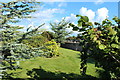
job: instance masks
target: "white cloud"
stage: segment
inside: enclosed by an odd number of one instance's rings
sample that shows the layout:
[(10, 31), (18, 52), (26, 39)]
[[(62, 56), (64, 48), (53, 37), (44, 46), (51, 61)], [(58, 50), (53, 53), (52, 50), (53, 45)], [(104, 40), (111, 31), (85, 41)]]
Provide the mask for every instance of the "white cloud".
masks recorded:
[(88, 9), (84, 7), (83, 6), (80, 10), (80, 15), (87, 16), (88, 16), (88, 17), (91, 22), (98, 21), (96, 22), (101, 22), (102, 21), (108, 17), (108, 14), (109, 10), (108, 9), (104, 7), (97, 10), (96, 12), (91, 10), (92, 9)]
[[(73, 24), (77, 26), (78, 25), (74, 22), (77, 22), (78, 19), (75, 14), (71, 13), (70, 16), (65, 17), (65, 20), (68, 21)], [(70, 28), (66, 28), (66, 29), (68, 32), (72, 31), (72, 34), (70, 34), (76, 36), (81, 32), (71, 30), (73, 29), (71, 26)], [(62, 19), (63, 19), (63, 18), (62, 17)]]
[(30, 22), (32, 23), (27, 26), (32, 28), (30, 29), (34, 29), (35, 28), (34, 23), (35, 22)]
[(80, 14), (84, 16), (88, 16), (89, 20), (92, 21), (93, 21), (93, 20), (95, 17), (95, 12), (90, 9), (88, 9), (84, 7), (83, 6), (80, 10)]
[[(75, 14), (71, 14), (70, 16), (65, 17), (65, 20), (71, 22), (71, 23), (76, 21), (77, 19), (76, 15)], [(62, 17), (62, 19), (63, 19), (63, 18)]]
[(38, 12), (33, 15), (34, 17), (38, 18), (43, 21), (46, 20), (44, 21), (49, 20), (52, 18), (53, 18), (55, 13), (63, 13), (65, 11), (62, 9), (52, 8), (54, 9), (48, 9), (41, 11)]
[[(31, 27), (30, 30), (33, 29), (37, 28), (39, 25), (44, 24), (42, 23), (38, 25), (35, 25), (35, 22), (31, 22), (31, 24), (30, 24), (24, 28), (25, 32), (27, 28)], [(41, 32), (42, 31), (46, 31), (45, 30), (51, 31), (51, 26), (48, 24), (50, 23), (46, 24), (40, 27)]]
[(66, 28), (67, 33), (68, 32), (71, 32), (72, 31), (72, 34), (71, 35), (77, 36), (80, 32), (81, 34), (81, 32), (71, 30), (73, 29), (71, 26), (70, 28)]
[[(29, 23), (27, 23), (28, 26), (32, 26), (32, 28), (36, 28), (35, 27), (40, 25), (44, 23), (46, 24), (40, 28), (42, 29), (45, 29), (50, 31), (51, 30), (49, 24), (50, 22), (54, 22), (52, 21), (56, 19), (54, 18), (56, 18), (58, 14), (63, 14), (64, 13), (64, 9), (56, 8), (54, 8), (50, 9), (52, 8), (46, 9), (43, 7), (41, 8), (39, 9), (41, 10), (36, 11), (36, 12), (31, 14), (30, 16), (34, 17), (36, 18), (32, 18), (26, 19)], [(57, 14), (57, 15), (56, 16), (56, 14)], [(34, 25), (34, 26), (33, 27), (33, 25)]]
[(25, 28), (21, 31), (25, 31), (26, 33), (27, 28), (31, 27), (30, 28), (30, 30), (35, 29), (37, 26), (36, 27), (34, 22), (32, 22), (28, 25), (23, 27)]
[(57, 20), (54, 20), (55, 23), (59, 23), (59, 20), (55, 19)]
[(51, 31), (51, 26), (48, 24), (46, 24), (42, 26), (41, 29), (48, 30), (46, 31)]
[[(72, 14), (69, 16), (65, 17), (66, 22), (67, 21), (71, 21), (69, 22), (77, 26), (77, 24), (73, 23), (77, 21), (77, 17), (73, 14)], [(70, 34), (76, 36), (80, 33), (82, 32), (80, 32), (71, 30), (73, 29), (71, 26), (70, 28), (66, 28), (67, 33), (68, 32), (73, 32)], [(54, 20), (54, 22), (59, 23), (61, 21), (59, 20)], [(64, 19), (63, 17), (62, 19)], [(68, 23), (68, 25), (69, 25), (69, 24)]]
[(94, 4), (101, 4), (105, 2), (102, 0), (98, 0), (94, 2), (96, 3)]
[(58, 3), (58, 7), (63, 7), (67, 6), (67, 3), (63, 2), (62, 1), (59, 5)]
[(103, 8), (98, 9), (96, 13), (97, 13), (97, 19), (96, 20), (100, 22), (108, 17), (108, 12), (109, 12), (107, 8), (103, 7)]
[(43, 23), (48, 23), (53, 20), (55, 20), (53, 19), (57, 16), (54, 14), (60, 14), (64, 13), (64, 9), (55, 8), (51, 9), (42, 9), (41, 11), (41, 9), (38, 11), (30, 15), (36, 18), (31, 18), (27, 20), (30, 22), (35, 22), (33, 23), (37, 26)]

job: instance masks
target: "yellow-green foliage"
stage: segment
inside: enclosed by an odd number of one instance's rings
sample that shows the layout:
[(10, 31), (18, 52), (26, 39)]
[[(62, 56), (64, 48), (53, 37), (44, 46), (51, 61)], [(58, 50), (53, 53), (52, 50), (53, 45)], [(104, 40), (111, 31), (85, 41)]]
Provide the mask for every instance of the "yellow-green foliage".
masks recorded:
[(45, 56), (48, 57), (59, 56), (60, 54), (58, 51), (59, 46), (58, 45), (54, 40), (50, 41), (49, 41), (45, 43), (43, 49), (41, 49), (45, 52)]

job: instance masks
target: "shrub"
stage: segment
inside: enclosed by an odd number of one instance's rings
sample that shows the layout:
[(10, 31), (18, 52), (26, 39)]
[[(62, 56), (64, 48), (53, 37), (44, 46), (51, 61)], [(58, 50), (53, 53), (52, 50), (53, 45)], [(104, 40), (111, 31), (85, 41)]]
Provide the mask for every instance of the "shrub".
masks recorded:
[(26, 44), (31, 47), (39, 47), (43, 46), (44, 43), (48, 41), (48, 39), (47, 38), (42, 36), (43, 35), (37, 35), (35, 36), (29, 37), (21, 42), (25, 43), (23, 44)]
[(6, 61), (2, 63), (4, 64), (2, 65), (7, 66), (6, 64), (9, 64), (10, 69), (17, 69), (14, 67), (17, 67), (13, 65), (15, 65), (17, 60), (29, 59), (33, 57), (36, 57), (44, 55), (43, 54), (43, 50), (42, 52), (41, 47), (37, 48), (31, 48), (24, 44), (20, 43), (9, 43), (7, 44), (2, 46), (2, 48), (0, 48), (0, 52), (1, 50), (2, 54), (5, 54), (3, 56), (3, 60), (4, 60)]
[(58, 51), (59, 46), (57, 44), (54, 40), (50, 41), (49, 41), (45, 43), (43, 49), (41, 49), (45, 52), (45, 56), (51, 58), (49, 57), (59, 56), (60, 54)]

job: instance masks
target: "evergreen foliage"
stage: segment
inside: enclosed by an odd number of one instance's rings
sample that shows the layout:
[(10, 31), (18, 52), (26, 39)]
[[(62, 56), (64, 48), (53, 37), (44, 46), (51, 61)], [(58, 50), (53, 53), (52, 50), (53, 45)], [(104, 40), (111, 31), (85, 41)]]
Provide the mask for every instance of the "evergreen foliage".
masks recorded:
[(66, 27), (67, 29), (68, 27), (69, 22), (66, 22), (64, 18), (63, 20), (58, 23), (51, 23), (49, 24), (53, 27), (51, 28), (55, 35), (54, 36), (55, 41), (58, 43), (64, 43), (65, 38), (66, 40), (66, 35), (67, 37), (70, 33), (71, 35), (71, 32), (66, 31)]
[(23, 27), (17, 26), (12, 26), (11, 23), (15, 23), (19, 21), (20, 19), (27, 18), (31, 18), (31, 16), (29, 16), (29, 14), (36, 11), (36, 9), (35, 5), (39, 4), (39, 2), (35, 2), (21, 1), (15, 1), (11, 2), (5, 3), (0, 3), (1, 8), (0, 11), (0, 29), (1, 27), (0, 33), (2, 36), (2, 48), (1, 46), (0, 51), (2, 51), (2, 56), (5, 61), (11, 65), (9, 67), (12, 69), (16, 69), (16, 66), (13, 64), (16, 64), (16, 61), (19, 60), (24, 59), (28, 59), (32, 57), (41, 56), (42, 52), (43, 53), (40, 47), (38, 48), (30, 48), (29, 46), (22, 43), (21, 42), (21, 41), (29, 36), (33, 36), (34, 34), (43, 24), (34, 29), (30, 31), (28, 31), (30, 28), (27, 29), (27, 32), (23, 32), (25, 33), (19, 31), (19, 29), (23, 29)]
[(2, 3), (1, 1), (0, 6), (1, 6), (0, 9), (1, 7), (0, 12), (0, 24), (1, 28), (9, 28), (10, 26), (11, 25), (7, 23), (16, 23), (20, 21), (20, 19), (27, 18), (31, 18), (31, 16), (29, 16), (29, 14), (36, 11), (35, 5), (39, 4), (39, 2), (35, 2), (23, 1), (13, 1), (6, 3)]

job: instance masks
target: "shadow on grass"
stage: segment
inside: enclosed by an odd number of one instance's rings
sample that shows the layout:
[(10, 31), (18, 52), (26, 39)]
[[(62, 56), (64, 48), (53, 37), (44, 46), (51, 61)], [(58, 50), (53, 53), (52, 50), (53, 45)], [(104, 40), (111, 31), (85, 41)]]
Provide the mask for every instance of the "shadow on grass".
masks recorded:
[(33, 68), (32, 70), (28, 70), (26, 74), (30, 77), (28, 78), (13, 78), (12, 75), (16, 75), (14, 73), (10, 74), (7, 74), (5, 78), (1, 80), (111, 80), (110, 77), (110, 75), (106, 75), (105, 71), (101, 70), (97, 70), (97, 71), (100, 75), (99, 78), (94, 77), (90, 75), (80, 75), (72, 73), (69, 74), (58, 71), (54, 72), (46, 71), (40, 67), (38, 68)]
[(87, 63), (95, 64), (95, 60), (91, 58), (88, 58), (87, 61)]
[[(91, 58), (88, 58), (87, 61), (87, 63), (95, 64), (95, 60)], [(79, 53), (77, 58), (81, 59), (81, 53), (80, 55)]]
[(83, 76), (76, 74), (72, 73), (68, 74), (62, 72), (56, 71), (58, 72), (52, 72), (46, 71), (40, 67), (41, 68), (33, 68), (30, 72), (29, 70), (26, 74), (32, 78), (29, 78), (29, 80), (39, 80), (43, 79), (54, 80), (58, 80), (56, 79), (63, 80), (70, 80), (68, 79), (75, 80), (89, 80), (98, 79), (89, 75), (85, 75)]

